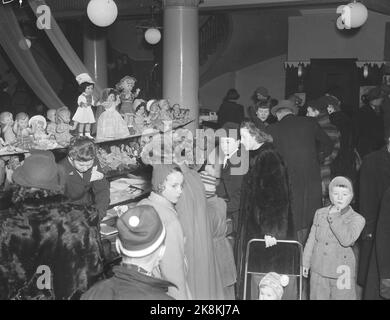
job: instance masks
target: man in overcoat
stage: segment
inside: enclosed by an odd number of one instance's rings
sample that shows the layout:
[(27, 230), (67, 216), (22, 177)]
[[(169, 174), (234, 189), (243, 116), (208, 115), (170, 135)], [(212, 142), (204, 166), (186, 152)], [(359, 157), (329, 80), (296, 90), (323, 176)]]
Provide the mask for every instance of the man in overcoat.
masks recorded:
[(322, 206), (321, 199), (321, 191), (320, 160), (323, 159), (331, 153), (333, 148), (333, 142), (329, 137), (320, 127), (316, 120), (308, 117), (297, 117), (298, 109), (292, 101), (288, 100), (281, 100), (278, 105), (272, 108), (271, 113), (278, 118), (278, 122), (267, 127), (267, 131), (272, 135), (275, 147), (282, 156), (286, 164), (292, 191), (292, 211), (294, 228), (298, 241), (304, 244), (306, 240), (314, 215), (315, 211)]

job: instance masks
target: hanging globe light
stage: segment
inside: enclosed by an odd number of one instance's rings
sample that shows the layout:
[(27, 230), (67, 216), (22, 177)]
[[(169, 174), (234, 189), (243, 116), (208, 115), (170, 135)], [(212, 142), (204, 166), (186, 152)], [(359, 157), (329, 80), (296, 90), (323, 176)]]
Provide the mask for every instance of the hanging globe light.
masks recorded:
[(19, 44), (19, 47), (23, 50), (28, 50), (31, 46), (31, 40), (27, 38), (23, 38), (25, 39), (21, 39), (18, 44)]
[(148, 43), (153, 45), (158, 43), (161, 39), (161, 32), (156, 28), (150, 27), (152, 28), (147, 29), (144, 36), (145, 36), (145, 39)]
[(355, 1), (352, 3), (348, 4), (348, 7), (350, 7), (350, 24), (351, 28), (357, 28), (362, 26), (366, 21), (368, 17), (368, 11), (366, 7), (361, 3)]
[(116, 20), (118, 13), (118, 9), (116, 3), (112, 0), (92, 0), (88, 3), (87, 10), (87, 14), (92, 23), (100, 27), (106, 27), (112, 24)]

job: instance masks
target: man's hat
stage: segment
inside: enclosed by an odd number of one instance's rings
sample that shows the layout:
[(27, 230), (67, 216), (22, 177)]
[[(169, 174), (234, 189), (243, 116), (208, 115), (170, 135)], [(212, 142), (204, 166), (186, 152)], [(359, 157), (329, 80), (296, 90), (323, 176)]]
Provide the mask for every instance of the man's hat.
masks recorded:
[(298, 109), (294, 102), (290, 100), (280, 100), (277, 105), (272, 108), (271, 111), (272, 115), (276, 116), (276, 112), (282, 109), (288, 109), (292, 111), (295, 116), (298, 112)]

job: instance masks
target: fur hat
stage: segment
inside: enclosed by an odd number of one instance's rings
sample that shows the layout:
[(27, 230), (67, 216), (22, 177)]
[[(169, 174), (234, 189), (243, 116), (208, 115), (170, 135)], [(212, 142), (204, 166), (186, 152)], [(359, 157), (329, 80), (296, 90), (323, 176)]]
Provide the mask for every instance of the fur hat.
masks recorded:
[(152, 253), (159, 248), (164, 241), (166, 234), (165, 228), (156, 210), (151, 205), (140, 205), (130, 209), (119, 217), (117, 221), (118, 236), (116, 243), (117, 251), (129, 257), (137, 258), (146, 256)]
[(48, 151), (34, 150), (30, 156), (24, 160), (24, 164), (16, 169), (11, 177), (16, 184), (27, 187), (32, 187), (49, 190), (56, 191), (62, 190), (64, 183), (52, 152)]
[(280, 100), (277, 105), (272, 108), (271, 111), (272, 115), (275, 116), (276, 116), (276, 112), (280, 110), (281, 109), (288, 109), (292, 111), (295, 116), (298, 112), (298, 109), (294, 102), (290, 100)]
[(79, 85), (80, 85), (85, 82), (91, 83), (95, 83), (89, 75), (90, 74), (84, 73), (83, 73), (76, 76), (76, 80)]
[(271, 288), (274, 292), (278, 300), (282, 299), (283, 293), (283, 287), (287, 286), (289, 282), (289, 277), (286, 275), (281, 275), (277, 273), (273, 272), (269, 272), (262, 278), (259, 284), (259, 289), (261, 289), (261, 287), (267, 287)]
[(256, 88), (255, 92), (256, 94), (260, 94), (265, 97), (268, 97), (269, 95), (269, 94), (268, 90), (264, 87), (259, 87), (257, 88)]

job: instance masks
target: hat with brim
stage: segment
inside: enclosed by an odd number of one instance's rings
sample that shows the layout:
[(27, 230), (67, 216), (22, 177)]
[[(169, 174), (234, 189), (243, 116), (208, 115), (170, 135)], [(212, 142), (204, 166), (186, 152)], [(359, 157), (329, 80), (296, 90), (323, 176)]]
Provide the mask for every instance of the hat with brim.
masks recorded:
[(279, 110), (283, 109), (287, 109), (291, 111), (295, 116), (298, 112), (298, 109), (295, 104), (295, 103), (290, 100), (280, 100), (278, 104), (271, 109), (271, 112), (273, 116), (276, 116), (276, 114)]
[(25, 187), (36, 188), (54, 191), (62, 191), (64, 184), (64, 179), (55, 161), (54, 155), (49, 151), (43, 151), (33, 150), (30, 156), (25, 159), (23, 164), (15, 170), (12, 176), (12, 180), (17, 184)]

